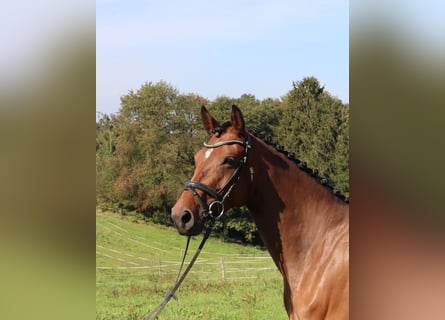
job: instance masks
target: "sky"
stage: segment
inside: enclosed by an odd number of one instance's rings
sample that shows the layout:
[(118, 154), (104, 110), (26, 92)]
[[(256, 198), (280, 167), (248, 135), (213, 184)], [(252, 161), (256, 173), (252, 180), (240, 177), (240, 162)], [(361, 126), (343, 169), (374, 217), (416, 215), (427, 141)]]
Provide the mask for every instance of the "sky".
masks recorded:
[(345, 102), (349, 102), (349, 2), (345, 0), (313, 0), (309, 1), (295, 0), (218, 0), (214, 1), (194, 0), (183, 1), (175, 0), (96, 0), (96, 111), (109, 114), (119, 111), (121, 96), (138, 89), (146, 82), (167, 81), (181, 93), (194, 93), (212, 100), (219, 96), (238, 97), (245, 93), (255, 95), (256, 99), (280, 98), (292, 89), (292, 83), (309, 76), (315, 76), (328, 92)]

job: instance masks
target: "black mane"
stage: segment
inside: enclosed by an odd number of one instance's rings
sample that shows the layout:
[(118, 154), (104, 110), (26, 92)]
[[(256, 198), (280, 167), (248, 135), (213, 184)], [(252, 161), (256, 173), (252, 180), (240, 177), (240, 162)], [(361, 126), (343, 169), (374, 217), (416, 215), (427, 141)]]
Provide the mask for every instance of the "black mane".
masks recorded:
[(319, 172), (317, 169), (313, 169), (308, 167), (306, 162), (302, 161), (296, 157), (294, 152), (289, 152), (285, 150), (283, 145), (277, 144), (272, 141), (272, 135), (260, 136), (259, 135), (256, 129), (249, 132), (251, 132), (254, 136), (259, 138), (263, 140), (267, 144), (271, 146), (284, 155), (298, 166), (300, 170), (304, 171), (316, 180), (323, 186), (328, 189), (331, 193), (344, 202), (349, 204), (349, 198), (342, 194), (339, 190), (334, 187), (328, 179), (323, 177), (319, 176)]

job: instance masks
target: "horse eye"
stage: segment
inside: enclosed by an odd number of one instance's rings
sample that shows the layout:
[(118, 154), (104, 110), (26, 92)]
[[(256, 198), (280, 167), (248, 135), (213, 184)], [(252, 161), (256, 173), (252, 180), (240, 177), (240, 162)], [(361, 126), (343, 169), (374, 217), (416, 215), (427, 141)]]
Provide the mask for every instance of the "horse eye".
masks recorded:
[(226, 164), (230, 166), (231, 167), (233, 167), (235, 164), (235, 158), (233, 157), (226, 157), (223, 162), (223, 164)]

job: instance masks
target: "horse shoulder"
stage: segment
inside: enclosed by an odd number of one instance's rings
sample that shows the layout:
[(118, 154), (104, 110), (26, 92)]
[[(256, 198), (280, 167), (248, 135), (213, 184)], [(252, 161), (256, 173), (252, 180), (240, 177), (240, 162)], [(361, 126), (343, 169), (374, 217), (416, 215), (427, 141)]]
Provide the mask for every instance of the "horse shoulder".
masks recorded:
[(298, 294), (294, 296), (294, 310), (296, 319), (349, 319), (349, 229), (346, 224), (336, 235), (327, 241), (329, 245), (323, 244), (315, 247), (306, 259), (304, 276), (297, 289)]

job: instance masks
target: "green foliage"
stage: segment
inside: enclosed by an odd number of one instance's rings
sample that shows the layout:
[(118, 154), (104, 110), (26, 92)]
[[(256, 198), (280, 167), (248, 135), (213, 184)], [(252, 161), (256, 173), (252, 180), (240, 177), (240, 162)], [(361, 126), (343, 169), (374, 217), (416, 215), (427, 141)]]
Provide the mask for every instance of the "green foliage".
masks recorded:
[[(309, 166), (318, 169), (322, 176), (329, 178), (336, 188), (348, 195), (349, 189), (349, 105), (332, 96), (321, 86), (316, 78), (309, 77), (292, 84), (292, 89), (281, 99), (268, 98), (261, 101), (251, 94), (244, 94), (237, 98), (221, 96), (211, 102), (196, 94), (183, 94), (167, 82), (145, 83), (137, 91), (131, 90), (121, 98), (121, 107), (118, 113), (112, 116), (100, 115), (96, 123), (96, 184), (97, 206), (122, 212), (135, 210), (145, 215), (147, 219), (163, 224), (171, 224), (169, 212), (183, 188), (183, 183), (190, 178), (193, 172), (193, 156), (207, 136), (202, 127), (199, 111), (202, 105), (207, 105), (215, 118), (223, 122), (229, 119), (229, 111), (232, 104), (236, 104), (242, 109), (247, 126), (262, 135), (273, 135), (275, 141), (285, 146), (287, 150), (295, 152), (298, 158), (307, 162)], [(254, 244), (261, 243), (255, 226), (246, 208), (232, 210), (227, 213), (227, 219), (219, 224), (217, 229), (220, 236)]]
[(107, 207), (108, 206), (112, 206), (116, 204), (117, 198), (114, 189), (115, 182), (118, 176), (117, 172), (115, 152), (116, 144), (116, 134), (113, 125), (113, 117), (99, 113), (99, 117), (96, 123), (96, 198), (99, 205)]
[(280, 123), (277, 129), (277, 141), (284, 145), (286, 149), (295, 152), (298, 158), (307, 162), (308, 166), (319, 170), (320, 174), (335, 183), (335, 187), (347, 195), (349, 191), (348, 181), (349, 173), (349, 105), (345, 105), (338, 99), (333, 97), (322, 88), (315, 77), (308, 77), (299, 82), (293, 83), (293, 88), (284, 99), (284, 109)]
[(113, 131), (112, 118), (105, 114), (98, 114), (98, 120), (96, 123), (96, 153), (104, 155), (112, 155), (115, 150), (115, 135)]
[[(120, 112), (115, 119), (116, 147), (116, 158), (118, 162), (119, 173), (115, 183), (115, 191), (123, 207), (132, 207), (141, 212), (145, 213), (149, 216), (157, 210), (167, 211), (178, 196), (183, 182), (192, 172), (193, 147), (201, 140), (201, 132), (197, 130), (198, 115), (195, 113), (206, 100), (196, 95), (179, 95), (176, 89), (164, 82), (155, 84), (151, 83), (144, 84), (138, 91), (131, 91), (121, 98), (121, 107)], [(164, 222), (168, 222), (167, 217)]]
[(219, 228), (220, 228), (219, 233), (223, 235), (226, 240), (231, 241), (235, 240), (259, 246), (263, 246), (263, 243), (260, 237), (257, 229), (255, 224), (252, 219), (246, 207), (240, 208), (234, 208), (226, 213), (220, 223)]

